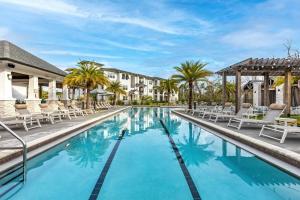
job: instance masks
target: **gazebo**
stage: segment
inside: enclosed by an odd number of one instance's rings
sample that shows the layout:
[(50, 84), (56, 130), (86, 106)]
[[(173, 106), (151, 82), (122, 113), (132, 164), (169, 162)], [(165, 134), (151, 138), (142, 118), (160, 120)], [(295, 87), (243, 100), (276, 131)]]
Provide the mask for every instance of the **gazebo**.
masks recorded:
[(223, 106), (226, 101), (226, 89), (227, 76), (235, 76), (236, 89), (235, 93), (236, 105), (236, 113), (240, 107), (242, 94), (241, 91), (241, 76), (264, 76), (264, 95), (263, 93), (264, 99), (263, 99), (265, 107), (269, 105), (269, 84), (270, 76), (285, 76), (284, 89), (284, 103), (287, 105), (286, 114), (290, 114), (291, 100), (291, 86), (292, 76), (300, 76), (300, 58), (249, 58), (225, 68), (215, 73), (222, 76), (223, 88)]

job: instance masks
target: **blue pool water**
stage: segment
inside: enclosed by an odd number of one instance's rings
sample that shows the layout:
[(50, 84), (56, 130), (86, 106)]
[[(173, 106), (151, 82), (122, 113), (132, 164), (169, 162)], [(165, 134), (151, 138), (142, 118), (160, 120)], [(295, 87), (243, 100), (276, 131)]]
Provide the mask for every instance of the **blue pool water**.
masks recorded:
[[(93, 195), (93, 190), (99, 186), (99, 177), (111, 154), (117, 142), (120, 142), (96, 197), (97, 199), (112, 200), (147, 200), (174, 199), (183, 200), (196, 199), (190, 186), (194, 183), (196, 192), (205, 200), (223, 199), (234, 200), (246, 200), (250, 199), (261, 200), (270, 199), (300, 200), (300, 180), (263, 161), (251, 154), (199, 127), (192, 124), (170, 113), (168, 109), (136, 108), (121, 113), (108, 119), (96, 126), (42, 154), (30, 160), (26, 183), (18, 185), (5, 194), (1, 199), (23, 199), (27, 200), (44, 199), (90, 199)], [(183, 162), (175, 154), (176, 150), (182, 156)], [(125, 134), (122, 140), (118, 140), (123, 130)], [(188, 171), (183, 173), (183, 165)], [(170, 135), (168, 139), (165, 127)], [(191, 178), (187, 180), (187, 172)], [(170, 141), (174, 141), (173, 147)]]

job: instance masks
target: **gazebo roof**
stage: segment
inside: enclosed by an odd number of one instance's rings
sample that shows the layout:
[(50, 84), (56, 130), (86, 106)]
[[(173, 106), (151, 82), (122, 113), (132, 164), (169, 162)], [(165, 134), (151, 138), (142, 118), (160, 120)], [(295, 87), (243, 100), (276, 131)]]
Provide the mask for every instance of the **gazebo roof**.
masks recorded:
[(65, 76), (66, 72), (47, 62), (35, 56), (21, 48), (15, 45), (10, 42), (4, 40), (0, 40), (0, 60), (6, 60), (38, 69), (56, 74), (61, 76)]
[(293, 76), (300, 75), (300, 58), (249, 58), (247, 59), (242, 61), (225, 68), (220, 70), (215, 73), (221, 76), (223, 73), (228, 76), (234, 76), (236, 73), (236, 71), (241, 71), (241, 75), (246, 76), (261, 76), (265, 74), (265, 73), (269, 73), (270, 76), (284, 76), (286, 70), (291, 70)]

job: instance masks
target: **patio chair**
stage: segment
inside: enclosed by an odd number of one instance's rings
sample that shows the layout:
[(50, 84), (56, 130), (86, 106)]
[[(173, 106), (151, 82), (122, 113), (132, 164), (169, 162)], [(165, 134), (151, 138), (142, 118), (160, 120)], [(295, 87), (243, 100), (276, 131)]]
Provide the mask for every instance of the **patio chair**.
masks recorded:
[(50, 120), (51, 118), (54, 124), (55, 120), (56, 119), (60, 121), (62, 121), (62, 119), (63, 113), (62, 113), (57, 110), (56, 110), (49, 108), (48, 104), (40, 104), (41, 112), (41, 114), (45, 116), (45, 117), (49, 117)]
[(82, 109), (78, 107), (77, 106), (75, 102), (73, 102), (75, 101), (71, 102), (70, 107), (75, 110), (76, 113), (81, 115), (84, 116), (90, 114), (90, 111), (87, 109)]
[(26, 107), (20, 108), (16, 108), (16, 112), (20, 115), (17, 116), (31, 116), (33, 120), (34, 119), (38, 119), (40, 121), (38, 122), (45, 121), (50, 121), (51, 124), (54, 124), (54, 121), (51, 116), (44, 115), (40, 112), (32, 112), (27, 109), (27, 105)]
[[(229, 122), (227, 126), (229, 127), (233, 127), (239, 129), (245, 124), (252, 124), (263, 125), (267, 125), (274, 124), (276, 118), (280, 117), (283, 113), (286, 107), (286, 105), (284, 104), (276, 104), (274, 103), (269, 106), (269, 109), (265, 115), (262, 120), (247, 118), (232, 118)], [(238, 124), (237, 126), (233, 125), (233, 123), (237, 123)]]
[(222, 113), (215, 113), (211, 114), (209, 120), (215, 122), (216, 122), (220, 119), (227, 120), (231, 120), (233, 118), (242, 118), (243, 114), (249, 112), (247, 111), (251, 108), (251, 104), (249, 103), (243, 103), (241, 106), (240, 111), (239, 109), (238, 113), (234, 114), (233, 109), (233, 108), (232, 104), (227, 104), (225, 108), (224, 108)]
[(73, 109), (67, 109), (62, 102), (57, 102), (58, 108), (59, 111), (65, 114), (66, 114), (66, 115), (71, 121), (71, 115), (75, 118), (77, 118), (76, 113), (77, 112)]
[(98, 102), (96, 103), (97, 109), (101, 110), (102, 109), (108, 109), (108, 108), (102, 105)]
[[(281, 143), (285, 143), (284, 142), (288, 134), (300, 134), (300, 127), (294, 126), (275, 125), (263, 125), (261, 130), (259, 134), (259, 136), (262, 136), (267, 137), (272, 139), (277, 140)], [(273, 132), (277, 132), (282, 134), (281, 138), (273, 137), (275, 136), (268, 135), (264, 133), (265, 130), (269, 130)]]
[(223, 106), (219, 106), (217, 105), (215, 106), (214, 106), (210, 109), (207, 110), (202, 113), (199, 113), (199, 117), (204, 118), (207, 116), (210, 117), (210, 115), (220, 113), (222, 113), (223, 108), (221, 107)]
[[(5, 117), (1, 117), (0, 120), (3, 123), (7, 126), (9, 126), (16, 125), (14, 126), (22, 125), (27, 133), (29, 129), (31, 129), (41, 127), (39, 120), (37, 118), (33, 118), (29, 115), (15, 115), (17, 116)], [(36, 126), (32, 126), (33, 124), (34, 123), (38, 124)], [(26, 125), (30, 124), (31, 126), (29, 127)]]

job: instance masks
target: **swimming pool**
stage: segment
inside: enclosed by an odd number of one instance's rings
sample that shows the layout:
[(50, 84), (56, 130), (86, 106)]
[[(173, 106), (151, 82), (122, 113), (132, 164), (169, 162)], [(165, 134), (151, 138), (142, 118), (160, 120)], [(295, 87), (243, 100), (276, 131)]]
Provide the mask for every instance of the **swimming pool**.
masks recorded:
[[(1, 199), (84, 199), (125, 200), (176, 199), (180, 200), (199, 199), (209, 200), (232, 199), (246, 200), (251, 199), (261, 200), (270, 199), (274, 200), (281, 199), (293, 200), (300, 199), (300, 180), (261, 160), (252, 154), (247, 152), (242, 149), (187, 121), (170, 113), (169, 109), (147, 108), (133, 108), (109, 118), (98, 125), (43, 153), (28, 162), (27, 182), (18, 185), (2, 195)], [(1, 194), (10, 185), (2, 187)]]

